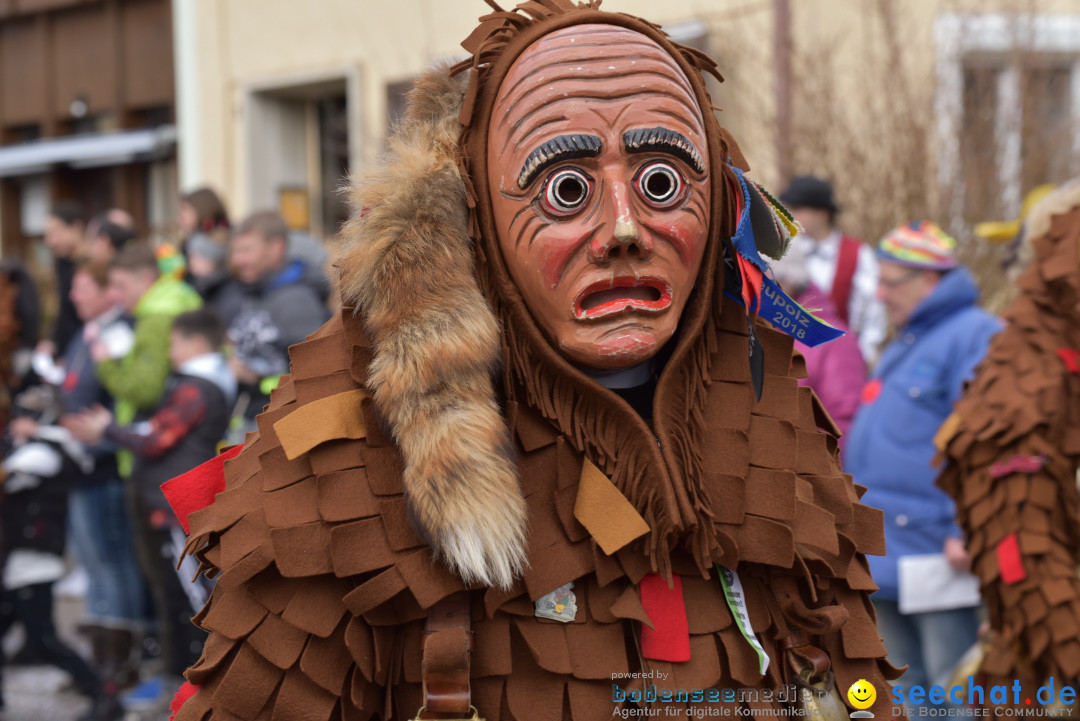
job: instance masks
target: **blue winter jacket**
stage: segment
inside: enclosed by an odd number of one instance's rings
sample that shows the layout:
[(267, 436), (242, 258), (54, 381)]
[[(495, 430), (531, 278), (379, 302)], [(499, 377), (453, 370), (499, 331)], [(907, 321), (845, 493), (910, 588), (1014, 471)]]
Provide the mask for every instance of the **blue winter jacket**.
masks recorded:
[(854, 476), (854, 481), (869, 488), (861, 502), (884, 511), (887, 556), (868, 556), (870, 568), (881, 598), (898, 600), (898, 558), (907, 555), (941, 553), (946, 537), (962, 535), (955, 523), (954, 502), (933, 484), (939, 471), (930, 464), (935, 452), (933, 437), (960, 397), (963, 385), (985, 354), (991, 337), (1002, 327), (996, 318), (976, 305), (979, 291), (966, 268), (958, 268), (944, 275), (932, 293), (918, 306), (897, 338), (886, 347), (866, 389), (848, 436), (843, 469)]

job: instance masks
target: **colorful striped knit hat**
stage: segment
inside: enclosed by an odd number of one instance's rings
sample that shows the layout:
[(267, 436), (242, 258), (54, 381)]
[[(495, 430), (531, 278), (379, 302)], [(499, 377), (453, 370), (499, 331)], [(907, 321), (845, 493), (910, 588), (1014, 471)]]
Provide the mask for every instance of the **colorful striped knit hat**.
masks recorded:
[(947, 234), (936, 224), (925, 220), (911, 222), (890, 231), (880, 240), (877, 253), (881, 259), (912, 267), (930, 270), (949, 270), (958, 266), (955, 254), (957, 244), (956, 240)]

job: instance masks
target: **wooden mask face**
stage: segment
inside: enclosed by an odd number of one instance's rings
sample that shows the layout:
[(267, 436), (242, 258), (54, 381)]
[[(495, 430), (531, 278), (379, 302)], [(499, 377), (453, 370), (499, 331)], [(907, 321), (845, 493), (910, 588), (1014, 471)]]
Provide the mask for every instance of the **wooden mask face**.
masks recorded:
[(619, 27), (594, 24), (569, 27), (542, 37), (519, 56), (500, 86), (491, 115), (487, 152), (489, 189), (500, 248), (509, 271), (534, 319), (558, 352), (577, 365), (606, 369), (629, 368), (653, 357), (672, 337), (698, 274), (709, 232), (710, 184), (706, 137), (701, 112), (688, 81), (673, 59), (648, 37)]

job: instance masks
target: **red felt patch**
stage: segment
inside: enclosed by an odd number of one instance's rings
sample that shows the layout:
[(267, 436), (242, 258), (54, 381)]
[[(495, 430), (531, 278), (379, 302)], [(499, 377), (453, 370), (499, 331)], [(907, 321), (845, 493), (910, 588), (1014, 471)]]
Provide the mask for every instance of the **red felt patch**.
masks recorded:
[(189, 699), (198, 691), (200, 687), (185, 681), (179, 688), (170, 704), (169, 708), (172, 713), (169, 718), (169, 721), (174, 721), (176, 715), (184, 704)]
[(1026, 577), (1026, 572), (1023, 565), (1016, 533), (1012, 533), (1003, 539), (997, 546), (997, 559), (1002, 580), (1007, 584), (1014, 584), (1023, 581)]
[(196, 467), (188, 472), (162, 484), (161, 489), (186, 533), (190, 532), (188, 521), (189, 515), (210, 505), (218, 494), (225, 489), (224, 462), (237, 456), (243, 448), (243, 443)]
[(684, 662), (690, 660), (690, 647), (688, 623), (681, 579), (679, 575), (673, 573), (673, 585), (671, 589), (659, 574), (651, 573), (643, 577), (639, 586), (642, 606), (655, 628), (642, 624), (641, 629), (642, 654), (644, 658), (655, 660), (673, 662)]
[(742, 299), (748, 313), (755, 312), (760, 305), (760, 300), (763, 282), (762, 278), (763, 272), (740, 254), (735, 253), (742, 278)]
[(882, 388), (882, 379), (872, 379), (863, 386), (860, 397), (860, 402), (864, 405), (869, 405), (875, 402), (880, 395)]
[(1057, 351), (1068, 371), (1075, 374), (1080, 374), (1080, 351), (1068, 348), (1058, 348)]

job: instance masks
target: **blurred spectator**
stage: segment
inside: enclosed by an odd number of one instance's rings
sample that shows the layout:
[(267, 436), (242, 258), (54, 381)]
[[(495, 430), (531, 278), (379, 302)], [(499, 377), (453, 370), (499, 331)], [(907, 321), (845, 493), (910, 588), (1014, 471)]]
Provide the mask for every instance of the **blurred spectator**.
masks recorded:
[(228, 247), (228, 240), (211, 234), (197, 232), (188, 238), (186, 245), (188, 265), (189, 282), (201, 295), (206, 306), (213, 310), (227, 327), (241, 310), (245, 294), (241, 284), (232, 277), (227, 267)]
[[(190, 241), (198, 233), (220, 242), (227, 242), (228, 234), (232, 226), (224, 201), (211, 189), (204, 187), (182, 196), (178, 217), (183, 253), (190, 259)], [(319, 241), (304, 231), (291, 230), (287, 231), (288, 244), (288, 260), (300, 260), (304, 265), (306, 283), (317, 290), (321, 302), (325, 303), (329, 299), (330, 284), (326, 269), (329, 258), (327, 251)], [(228, 326), (236, 312), (223, 312), (222, 316)], [(188, 281), (194, 284), (193, 277), (201, 274), (189, 271)], [(225, 304), (228, 311), (230, 304)]]
[(41, 319), (40, 297), (37, 285), (29, 271), (21, 261), (10, 259), (0, 260), (0, 271), (16, 288), (16, 298), (15, 309), (18, 325), (19, 349), (33, 349), (39, 340)]
[[(866, 365), (853, 333), (847, 333), (835, 340), (812, 348), (795, 339), (795, 347), (805, 358), (808, 376), (799, 381), (799, 385), (810, 386), (814, 390), (843, 435), (840, 441), (841, 449), (846, 445), (848, 432), (858, 406), (860, 390), (866, 379)], [(812, 312), (821, 320), (835, 327), (846, 330), (847, 326), (839, 316), (829, 297), (810, 281), (801, 244), (794, 243), (782, 259), (771, 263), (777, 281), (797, 302)]]
[(133, 475), (138, 497), (135, 524), (140, 527), (140, 562), (154, 596), (166, 674), (176, 682), (165, 687), (177, 688), (184, 670), (200, 656), (204, 635), (189, 619), (207, 600), (202, 587), (178, 576), (175, 568), (186, 539), (160, 488), (161, 484), (216, 456), (218, 443), (224, 437), (237, 384), (220, 350), (225, 335), (220, 321), (208, 308), (177, 315), (170, 336), (169, 356), (172, 368), (161, 404), (146, 422), (127, 427), (117, 425), (110, 411), (99, 405), (70, 422), (76, 436), (89, 444), (107, 438), (134, 451), (137, 460)]
[(0, 427), (6, 425), (12, 397), (24, 388), (30, 373), (33, 350), (38, 341), (40, 318), (40, 302), (36, 284), (24, 265), (18, 260), (0, 261)]
[(108, 220), (101, 220), (88, 226), (88, 230), (86, 234), (86, 253), (88, 257), (107, 263), (135, 240), (136, 236), (133, 229), (125, 226), (119, 225)]
[(802, 248), (811, 282), (830, 298), (841, 319), (855, 334), (864, 358), (869, 365), (874, 363), (886, 334), (886, 321), (884, 311), (877, 297), (878, 265), (871, 247), (857, 239), (842, 234), (836, 227), (836, 219), (840, 210), (835, 201), (832, 185), (825, 180), (812, 176), (797, 176), (780, 197), (804, 230), (794, 240)]
[(931, 464), (936, 451), (932, 440), (961, 393), (962, 387), (986, 352), (990, 338), (1001, 328), (997, 319), (977, 306), (978, 290), (969, 271), (955, 261), (956, 242), (935, 225), (922, 220), (890, 231), (880, 242), (881, 273), (879, 295), (899, 336), (883, 350), (880, 361), (865, 389), (847, 444), (844, 468), (868, 489), (862, 502), (884, 510), (887, 556), (867, 556), (871, 573), (880, 590), (871, 598), (877, 610), (879, 631), (885, 641), (891, 664), (909, 666), (904, 683), (927, 686), (946, 683), (950, 670), (977, 637), (976, 607), (902, 614), (898, 603), (901, 592), (899, 558), (910, 555), (941, 554), (955, 570), (964, 570), (969, 563), (950, 497), (933, 485), (938, 471)]
[(85, 225), (84, 242), (88, 246), (99, 232), (102, 225), (108, 223), (128, 231), (133, 238), (137, 235), (134, 217), (127, 211), (119, 208), (112, 208), (92, 217)]
[(323, 244), (306, 232), (298, 230), (290, 230), (288, 237), (288, 261), (299, 261), (304, 264), (305, 272), (304, 282), (316, 291), (321, 303), (325, 304), (329, 301), (331, 285), (326, 271), (329, 260), (329, 256)]
[(260, 412), (279, 376), (288, 370), (288, 347), (299, 342), (316, 330), (329, 318), (329, 313), (303, 261), (288, 258), (290, 232), (284, 220), (275, 211), (261, 211), (250, 215), (237, 229), (232, 240), (231, 261), (237, 279), (251, 287), (243, 308), (230, 325), (227, 336), (234, 349), (230, 362), (242, 389), (250, 399), (246, 415), (250, 421)]
[[(70, 493), (68, 522), (74, 550), (88, 577), (86, 608), (89, 623), (84, 625), (99, 671), (106, 679), (120, 686), (134, 669), (131, 664), (137, 644), (146, 591), (134, 552), (134, 544), (114, 447), (109, 444), (89, 448), (94, 468), (88, 473), (76, 473)], [(111, 406), (112, 401), (98, 381), (90, 351), (91, 342), (117, 335), (132, 336), (131, 322), (108, 296), (108, 265), (100, 260), (84, 260), (76, 267), (70, 296), (85, 327), (71, 342), (64, 359), (65, 375), (61, 390), (66, 413), (74, 413), (99, 405)]]
[(85, 223), (81, 207), (73, 201), (61, 201), (53, 207), (46, 221), (44, 241), (53, 256), (58, 307), (51, 341), (43, 341), (40, 348), (55, 357), (62, 355), (70, 341), (81, 325), (69, 297), (75, 262), (82, 248)]
[(1004, 221), (989, 221), (976, 223), (973, 229), (976, 236), (985, 241), (1003, 246), (1000, 257), (1000, 269), (1005, 282), (994, 284), (987, 293), (984, 288), (983, 305), (992, 312), (1001, 312), (1014, 300), (1018, 293), (1017, 282), (1022, 274), (1032, 262), (1033, 256), (1030, 240), (1024, 231), (1029, 214), (1036, 205), (1054, 191), (1056, 186), (1052, 184), (1041, 184), (1029, 191), (1023, 198), (1019, 216), (1015, 219)]
[(123, 718), (124, 712), (117, 698), (117, 686), (104, 681), (77, 653), (60, 640), (54, 624), (53, 584), (67, 572), (63, 558), (66, 542), (67, 497), (71, 479), (93, 468), (93, 460), (68, 432), (53, 424), (60, 413), (55, 392), (46, 387), (34, 387), (20, 394), (18, 404), (24, 413), (12, 421), (6, 444), (10, 450), (3, 462), (3, 502), (0, 506), (5, 554), (0, 602), (0, 636), (4, 636), (14, 623), (21, 622), (26, 633), (24, 655), (63, 669), (71, 675), (77, 689), (94, 700), (91, 712), (82, 718), (86, 721), (110, 721)]
[(123, 228), (131, 232), (133, 236), (136, 234), (136, 227), (134, 218), (128, 211), (118, 208), (112, 208), (104, 212), (104, 220), (112, 224)]
[(219, 230), (228, 231), (230, 227), (229, 217), (223, 201), (213, 190), (203, 187), (182, 196), (178, 216), (178, 224), (184, 241), (196, 233), (211, 233)]
[[(169, 373), (169, 334), (173, 319), (181, 313), (201, 307), (203, 301), (190, 286), (172, 277), (160, 276), (157, 258), (152, 250), (143, 246), (135, 246), (120, 253), (109, 265), (109, 298), (135, 319), (134, 335), (128, 348), (121, 344), (111, 346), (101, 337), (91, 344), (92, 356), (97, 364), (97, 374), (104, 388), (114, 398), (117, 423), (127, 424), (134, 420), (137, 411), (150, 411), (157, 404)], [(129, 475), (131, 458), (124, 455), (120, 458), (122, 475)]]

